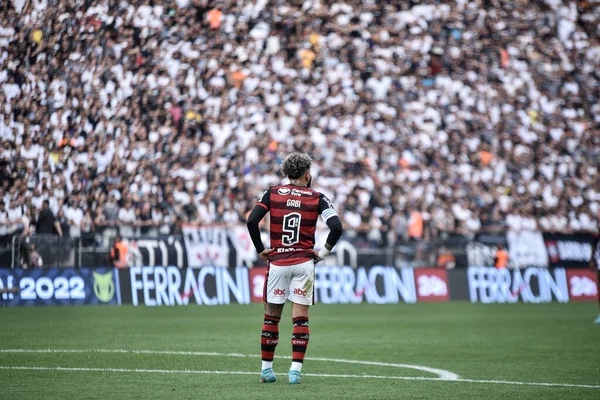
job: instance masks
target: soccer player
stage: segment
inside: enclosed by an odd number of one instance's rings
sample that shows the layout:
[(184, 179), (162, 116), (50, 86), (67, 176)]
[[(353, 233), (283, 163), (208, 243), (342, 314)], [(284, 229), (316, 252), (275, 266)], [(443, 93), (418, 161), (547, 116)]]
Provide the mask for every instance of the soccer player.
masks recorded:
[[(273, 186), (262, 194), (247, 219), (247, 226), (254, 245), (261, 259), (268, 263), (263, 296), (265, 312), (261, 338), (262, 371), (260, 381), (265, 383), (276, 382), (276, 377), (272, 369), (275, 349), (279, 340), (278, 326), (286, 300), (291, 300), (293, 330), (292, 337), (292, 361), (288, 376), (290, 384), (302, 384), (300, 374), (309, 340), (309, 326), (308, 311), (313, 302), (315, 263), (324, 259), (336, 244), (342, 233), (342, 224), (330, 201), (322, 194), (310, 189), (312, 179), (310, 171), (312, 160), (306, 153), (292, 153), (285, 158), (282, 165), (282, 175), (289, 178), (290, 184)], [(331, 229), (324, 247), (319, 251), (314, 250), (316, 225), (319, 214)], [(271, 248), (266, 250), (260, 237), (259, 222), (270, 211), (270, 226)]]
[[(599, 305), (600, 305), (600, 232), (597, 237), (593, 246), (593, 251), (592, 256), (590, 262), (590, 268), (597, 270), (597, 288), (598, 288), (597, 292)], [(595, 321), (595, 323), (600, 323), (600, 313)]]

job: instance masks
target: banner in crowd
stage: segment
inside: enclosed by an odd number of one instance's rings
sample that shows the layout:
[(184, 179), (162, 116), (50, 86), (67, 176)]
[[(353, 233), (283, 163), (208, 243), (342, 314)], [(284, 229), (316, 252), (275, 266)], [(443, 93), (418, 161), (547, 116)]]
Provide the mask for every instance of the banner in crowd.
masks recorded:
[[(394, 266), (398, 268), (418, 268), (439, 266), (440, 255), (447, 252), (453, 256), (452, 264), (457, 268), (493, 266), (499, 243), (509, 252), (509, 267), (514, 268), (543, 267), (586, 268), (592, 256), (595, 237), (591, 234), (558, 234), (537, 232), (503, 232), (479, 234), (472, 240), (458, 234), (446, 240), (401, 241), (389, 248), (370, 247), (366, 242), (342, 236), (332, 252), (321, 264), (327, 266), (371, 267), (379, 265)], [(229, 267), (244, 266), (249, 267), (265, 265), (257, 256), (245, 224), (234, 224), (227, 226), (207, 226), (183, 225), (181, 234), (177, 235), (128, 239), (122, 240), (127, 246), (126, 266), (176, 266), (180, 268), (208, 266)], [(110, 248), (83, 248), (73, 239), (45, 242), (43, 238), (37, 238), (36, 249), (41, 253), (45, 265), (99, 267), (109, 265)], [(11, 267), (12, 252), (19, 249), (11, 249), (0, 254), (0, 267)], [(321, 238), (316, 241), (317, 245), (324, 243), (326, 235), (321, 231)], [(262, 240), (268, 246), (268, 235), (262, 232)], [(17, 250), (15, 259), (18, 264), (20, 255)]]
[(183, 226), (183, 235), (163, 236), (155, 238), (150, 237), (135, 239), (124, 239), (123, 241), (127, 246), (126, 266), (130, 267), (153, 266), (176, 266), (183, 269), (188, 266), (197, 267), (207, 265), (213, 265), (223, 267), (229, 267), (233, 265), (252, 267), (256, 262), (258, 257), (250, 238), (246, 227), (241, 225), (228, 228), (218, 227), (198, 227), (191, 225)]
[(495, 262), (496, 253), (498, 249), (498, 245), (502, 245), (506, 249), (508, 246), (506, 235), (502, 232), (497, 234), (481, 234), (476, 236), (475, 241), (469, 241), (466, 245), (467, 258), (468, 262), (468, 266), (492, 266)]
[(235, 266), (243, 266), (252, 267), (257, 261), (258, 257), (247, 228), (245, 225), (237, 225), (227, 230), (236, 256), (236, 261)]
[(188, 266), (193, 267), (209, 266), (226, 267), (230, 266), (230, 261), (229, 256), (230, 250), (228, 240), (228, 228), (221, 226), (207, 226), (183, 225), (182, 229), (182, 233), (187, 252)]
[(159, 266), (174, 265), (180, 268), (185, 268), (187, 265), (186, 249), (181, 236), (164, 236), (166, 237), (135, 239), (123, 239), (127, 246), (127, 266)]
[(107, 304), (116, 305), (121, 304), (119, 280), (116, 270), (112, 268), (80, 269), (67, 268), (69, 269), (51, 268), (47, 269), (0, 269), (0, 289), (9, 289), (7, 293), (2, 294), (2, 304), (9, 306), (33, 306), (56, 305), (98, 305)]
[[(516, 268), (541, 267), (554, 267), (577, 268), (587, 267), (593, 252), (592, 245), (595, 237), (590, 234), (565, 235), (536, 232), (509, 232), (506, 234), (480, 235), (473, 241), (454, 239), (452, 243), (437, 244), (433, 242), (407, 242), (393, 249), (368, 249), (360, 248), (351, 240), (343, 239), (339, 241), (331, 255), (321, 265), (331, 266), (344, 265), (355, 268), (382, 265), (393, 265), (398, 268), (436, 265), (435, 257), (442, 248), (450, 250), (455, 257), (456, 268), (484, 266), (493, 266), (499, 243), (509, 251), (509, 267)], [(183, 235), (157, 238), (147, 238), (130, 241), (128, 258), (130, 266), (161, 266), (174, 265), (180, 268), (205, 266), (209, 265), (223, 267), (245, 266), (250, 267), (261, 264), (245, 226), (219, 227), (200, 227), (186, 224), (183, 228)]]
[(467, 254), (468, 266), (494, 265), (497, 251), (497, 245), (493, 245), (485, 243), (479, 242), (471, 242), (467, 244)]
[(548, 267), (548, 254), (542, 233), (537, 231), (527, 232), (517, 232), (509, 231), (507, 234), (507, 239), (510, 265), (515, 268), (540, 267)]
[(596, 238), (591, 234), (566, 234), (544, 233), (543, 236), (548, 255), (549, 265), (553, 267), (580, 268), (585, 268), (589, 265), (593, 252), (593, 245)]

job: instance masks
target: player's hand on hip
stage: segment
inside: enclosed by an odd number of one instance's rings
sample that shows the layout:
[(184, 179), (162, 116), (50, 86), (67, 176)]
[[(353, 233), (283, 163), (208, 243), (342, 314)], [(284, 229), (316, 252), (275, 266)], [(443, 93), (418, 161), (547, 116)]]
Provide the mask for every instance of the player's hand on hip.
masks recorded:
[(315, 264), (325, 259), (319, 256), (319, 251), (312, 249), (314, 250), (311, 250), (314, 255), (314, 260)]
[(318, 251), (313, 249), (312, 251), (314, 255), (315, 264), (323, 260), (330, 254), (330, 250), (325, 247)]
[(266, 249), (259, 253), (259, 257), (264, 261), (268, 261), (269, 255), (275, 250), (273, 249)]

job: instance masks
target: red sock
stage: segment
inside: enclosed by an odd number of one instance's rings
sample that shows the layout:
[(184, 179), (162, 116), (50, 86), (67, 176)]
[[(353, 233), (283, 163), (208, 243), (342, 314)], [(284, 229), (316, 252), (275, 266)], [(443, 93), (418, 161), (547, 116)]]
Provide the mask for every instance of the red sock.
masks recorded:
[(278, 325), (281, 317), (270, 316), (265, 314), (261, 337), (261, 351), (262, 361), (266, 361), (271, 362), (273, 361), (275, 349), (278, 343), (279, 333)]
[(308, 322), (308, 317), (298, 317), (293, 319), (292, 347), (292, 362), (297, 362), (302, 363), (304, 359), (306, 350), (308, 345), (310, 333)]

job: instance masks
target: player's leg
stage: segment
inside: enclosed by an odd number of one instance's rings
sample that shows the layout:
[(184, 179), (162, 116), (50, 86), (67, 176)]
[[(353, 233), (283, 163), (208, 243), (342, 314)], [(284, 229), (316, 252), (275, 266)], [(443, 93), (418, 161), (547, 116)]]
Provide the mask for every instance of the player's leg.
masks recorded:
[(295, 384), (302, 383), (300, 376), (306, 351), (308, 346), (310, 335), (308, 313), (310, 304), (313, 304), (314, 284), (314, 261), (308, 261), (308, 262), (292, 267), (292, 277), (290, 285), (290, 300), (292, 304), (293, 334), (292, 332), (292, 362), (289, 373), (289, 382)]
[(261, 337), (261, 347), (262, 369), (272, 368), (274, 353), (279, 340), (279, 324), (284, 305), (285, 304), (279, 304), (265, 303), (265, 311)]
[(289, 382), (295, 384), (302, 383), (300, 376), (304, 359), (308, 345), (310, 336), (309, 321), (308, 315), (309, 305), (292, 303), (292, 317), (293, 321), (292, 344), (292, 361), (289, 373)]
[(290, 271), (283, 267), (271, 266), (268, 267), (265, 282), (263, 297), (265, 304), (265, 310), (261, 336), (261, 354), (262, 362), (260, 382), (270, 383), (276, 381), (276, 377), (272, 370), (275, 350), (279, 340), (279, 323), (285, 302), (290, 280)]

